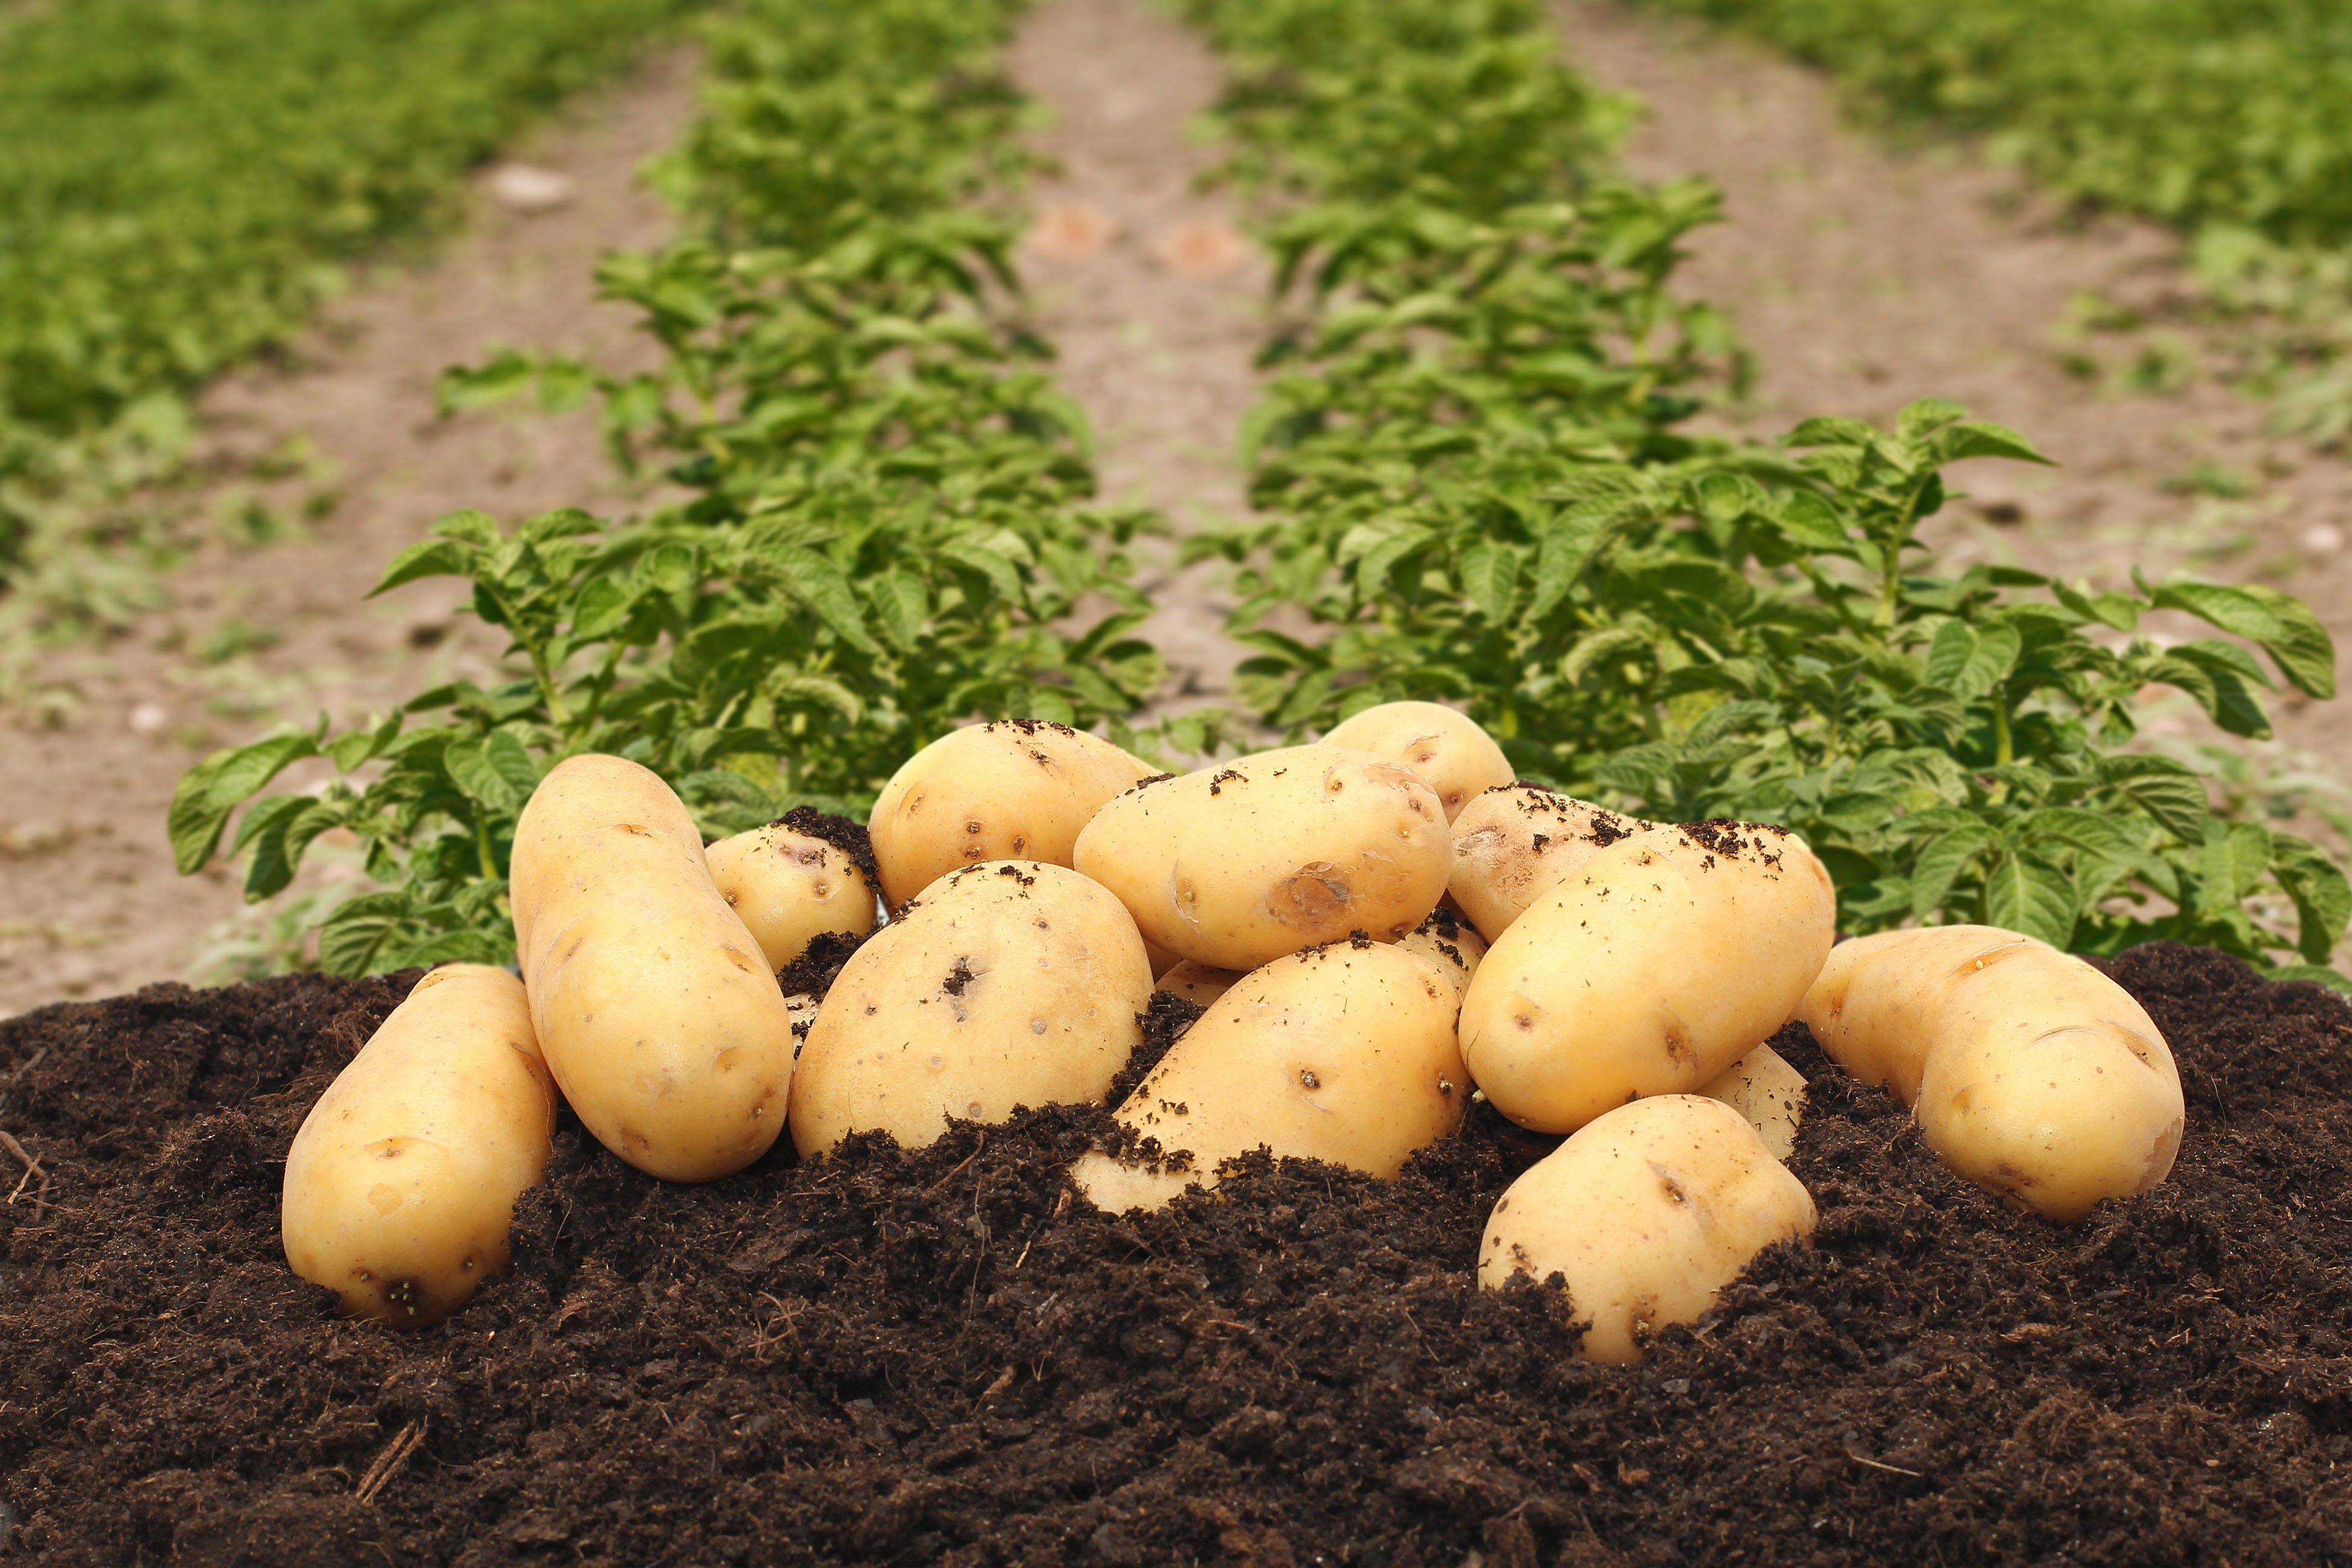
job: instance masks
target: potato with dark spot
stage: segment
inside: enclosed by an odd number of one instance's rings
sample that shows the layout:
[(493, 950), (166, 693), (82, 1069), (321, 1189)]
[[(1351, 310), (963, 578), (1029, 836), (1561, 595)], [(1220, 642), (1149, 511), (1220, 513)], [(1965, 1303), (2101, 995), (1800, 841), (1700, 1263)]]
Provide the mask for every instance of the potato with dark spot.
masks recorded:
[(1433, 910), (1444, 889), (1451, 841), (1439, 800), (1425, 780), (1391, 760), (1325, 744), (1270, 751), (1134, 788), (1107, 805), (1078, 837), (1073, 864), (1118, 896), (1149, 942), (1211, 967), (1244, 972), (1304, 948), (1362, 931), (1391, 942), (1411, 931)]
[(1037, 862), (999, 861), (950, 872), (867, 942), (845, 963), (805, 1037), (794, 1082), (790, 1125), (802, 1154), (819, 1155), (856, 1131), (887, 1131), (904, 1147), (928, 1146), (946, 1131), (950, 1119), (1002, 1121), (1021, 1106), (1100, 1102), (1138, 1044), (1153, 984), (1141, 940), (1127, 912), (1107, 890), (1068, 868)]
[(1575, 875), (1545, 892), (1491, 947), (1465, 994), (1461, 1027), (1465, 1057), (1481, 1089), (1503, 1115), (1535, 1131), (1565, 1134), (1634, 1097), (1696, 1091), (1790, 1021), (1829, 952), (1834, 931), (1835, 898), (1826, 871), (1801, 841), (1777, 827), (1713, 822), (1650, 831), (1602, 848)]
[(551, 1149), (556, 1094), (535, 1038), (521, 983), (502, 968), (461, 963), (436, 969), (420, 980), (312, 1107), (292, 1142), (284, 1168), (280, 1223), (285, 1254), (295, 1274), (340, 1293), (344, 1313), (404, 1328), (429, 1327), (466, 1304), (482, 1279), (506, 1266), (514, 1204), (523, 1191), (541, 1183)]
[(831, 933), (857, 937), (874, 930), (877, 889), (847, 851), (780, 820), (709, 844), (705, 856), (716, 888), (753, 934), (771, 971), (781, 971), (801, 957), (817, 936)]
[(1069, 866), (1078, 833), (1105, 804), (1155, 771), (1113, 743), (1067, 726), (1021, 719), (966, 726), (929, 743), (900, 767), (877, 796), (868, 822), (885, 897), (894, 908), (919, 895), (931, 882), (959, 868), (985, 861), (1020, 859)]
[(1732, 1107), (1708, 1097), (1669, 1094), (1625, 1104), (1591, 1121), (1514, 1181), (1493, 1212), (1479, 1251), (1479, 1282), (1491, 1289), (1522, 1276), (1541, 1285), (1557, 1274), (1565, 1280), (1570, 1313), (1590, 1322), (1578, 1352), (1587, 1361), (1620, 1365), (1643, 1360), (1644, 1341), (1659, 1328), (1696, 1321), (1764, 1247), (1811, 1234), (1817, 1219), (1814, 1202), (1796, 1177), (1772, 1158), (1752, 1126)]
[(1285, 956), (1243, 977), (1197, 1020), (1113, 1114), (1125, 1128), (1158, 1142), (1165, 1154), (1191, 1153), (1187, 1171), (1096, 1152), (1081, 1158), (1071, 1170), (1078, 1188), (1105, 1211), (1161, 1207), (1192, 1185), (1214, 1187), (1221, 1163), (1264, 1146), (1278, 1156), (1318, 1159), (1393, 1179), (1412, 1152), (1458, 1131), (1470, 1093), (1455, 1036), (1456, 993), (1440, 964), (1394, 945), (1346, 942)]
[(1499, 746), (1479, 724), (1456, 710), (1427, 701), (1393, 701), (1367, 708), (1345, 720), (1323, 737), (1326, 744), (1370, 752), (1401, 761), (1422, 776), (1437, 794), (1448, 821), (1454, 821), (1468, 802), (1485, 790), (1510, 784), (1514, 771)]
[(1657, 825), (1613, 814), (1601, 807), (1534, 784), (1516, 784), (1486, 791), (1471, 801), (1454, 820), (1453, 858), (1447, 891), (1490, 944), (1542, 893), (1577, 870), (1611, 844)]
[(512, 847), (510, 891), (520, 962), (538, 1038), (554, 1079), (591, 1134), (631, 1164), (666, 1180), (706, 1182), (743, 1168), (768, 1149), (783, 1128), (793, 1070), (791, 1016), (757, 942), (712, 882), (698, 834), (686, 807), (656, 773), (617, 756), (589, 754), (567, 759), (546, 774), (520, 817)]

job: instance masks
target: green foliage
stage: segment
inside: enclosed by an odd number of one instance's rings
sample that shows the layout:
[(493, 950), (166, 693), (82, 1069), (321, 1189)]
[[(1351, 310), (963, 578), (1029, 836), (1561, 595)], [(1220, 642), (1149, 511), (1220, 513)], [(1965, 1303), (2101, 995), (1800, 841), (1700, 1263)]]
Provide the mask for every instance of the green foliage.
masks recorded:
[[(1145, 611), (1120, 549), (1150, 518), (1089, 510), (1083, 418), (1037, 367), (1042, 350), (1013, 313), (1009, 220), (967, 204), (1020, 169), (1003, 143), (1016, 105), (993, 63), (1011, 9), (948, 0), (873, 0), (853, 12), (782, 3), (749, 9), (719, 33), (709, 114), (671, 167), (697, 232), (658, 253), (613, 257), (601, 272), (606, 294), (634, 303), (667, 355), (656, 373), (615, 378), (572, 362), (511, 356), (444, 379), (445, 403), (481, 402), (536, 386), (551, 402), (600, 397), (614, 445), (631, 462), (658, 461), (691, 498), (630, 523), (554, 511), (506, 531), (480, 513), (457, 513), (388, 566), (383, 587), (434, 574), (470, 580), (474, 612), (509, 635), (520, 678), (496, 689), (445, 687), (361, 732), (285, 734), (206, 759), (181, 784), (170, 828), (184, 869), (210, 858), (231, 816), (289, 764), (323, 754), (347, 777), (319, 795), (266, 795), (246, 808), (228, 851), (247, 857), (247, 895), (264, 899), (288, 885), (310, 843), (338, 827), (357, 835), (381, 889), (338, 905), (320, 936), (320, 963), (340, 973), (511, 952), (504, 881), (514, 819), (552, 761), (592, 749), (635, 757), (673, 780), (708, 832), (735, 831), (803, 801), (859, 811), (908, 753), (972, 714), (1012, 714), (1091, 724), (1129, 713), (1163, 675), (1157, 655), (1128, 634)], [(862, 162), (875, 144), (895, 148), (885, 167)]]

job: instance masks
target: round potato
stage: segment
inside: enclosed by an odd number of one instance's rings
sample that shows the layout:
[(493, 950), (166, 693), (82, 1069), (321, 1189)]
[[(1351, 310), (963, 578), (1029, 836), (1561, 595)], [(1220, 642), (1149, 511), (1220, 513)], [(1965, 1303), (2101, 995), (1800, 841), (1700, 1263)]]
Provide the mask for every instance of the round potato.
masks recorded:
[(1427, 916), (1443, 893), (1450, 850), (1448, 830), (1435, 794), (1415, 773), (1391, 760), (1324, 744), (1267, 752), (1131, 790), (1108, 804), (1078, 837), (1073, 863), (1122, 900), (1148, 941), (1211, 967), (1245, 971), (1304, 948), (1363, 931), (1384, 942), (1401, 938)]
[(1402, 762), (1427, 781), (1436, 793), (1448, 821), (1453, 822), (1469, 801), (1485, 790), (1511, 784), (1515, 773), (1498, 745), (1480, 725), (1458, 710), (1431, 701), (1391, 701), (1363, 710), (1344, 721), (1323, 737), (1326, 744), (1370, 752)]
[(1598, 851), (1578, 873), (1545, 892), (1489, 949), (1465, 996), (1461, 1025), (1465, 1056), (1482, 1091), (1506, 1117), (1538, 1131), (1568, 1132), (1638, 1096), (1694, 1092), (1788, 1023), (1831, 950), (1836, 906), (1828, 874), (1802, 842), (1776, 827), (1710, 822), (1642, 833)]
[(1082, 1157), (1071, 1169), (1077, 1187), (1105, 1211), (1160, 1207), (1192, 1185), (1214, 1187), (1222, 1163), (1263, 1146), (1278, 1156), (1318, 1159), (1392, 1179), (1412, 1152), (1458, 1130), (1469, 1097), (1469, 1082), (1454, 1039), (1454, 988), (1442, 965), (1396, 946), (1349, 942), (1286, 955), (1239, 979), (1175, 1044), (1113, 1115), (1123, 1126), (1157, 1141), (1166, 1154), (1191, 1153), (1189, 1171), (1097, 1152)]
[(1490, 944), (1543, 892), (1569, 877), (1607, 846), (1657, 825), (1612, 814), (1599, 806), (1530, 784), (1512, 784), (1481, 793), (1455, 816), (1448, 892)]
[(877, 889), (848, 850), (803, 829), (789, 816), (709, 845), (705, 855), (715, 887), (749, 928), (772, 971), (782, 971), (803, 954), (816, 937), (828, 933), (856, 937), (871, 932), (877, 920)]
[(1149, 1007), (1152, 983), (1141, 940), (1126, 912), (1106, 889), (1067, 868), (1030, 861), (1000, 861), (967, 868), (940, 879), (851, 956), (825, 997), (803, 1044), (790, 1110), (794, 1143), (803, 1155), (822, 1153), (856, 1131), (882, 1130), (908, 1148), (929, 1145), (947, 1130), (950, 1119), (1002, 1121), (1021, 1106), (1100, 1101), (1142, 1037), (1139, 1017)]
[(885, 897), (894, 908), (919, 895), (932, 881), (961, 867), (993, 860), (1031, 860), (1069, 867), (1078, 833), (1106, 802), (1153, 773), (1153, 768), (1108, 742), (1063, 725), (1031, 719), (970, 725), (929, 743), (901, 766), (878, 795), (868, 822)]
[(1212, 1005), (1243, 977), (1242, 973), (1220, 969), (1183, 960), (1160, 977), (1154, 989), (1176, 995), (1204, 1008)]
[(282, 1179), (281, 1229), (288, 1263), (299, 1277), (339, 1292), (345, 1313), (409, 1329), (439, 1322), (467, 1302), (483, 1279), (506, 1266), (513, 1207), (521, 1192), (541, 1183), (550, 1153), (556, 1094), (535, 1038), (521, 983), (502, 968), (461, 963), (438, 969), (421, 979), (313, 1106), (290, 1145)]
[(1636, 1100), (1595, 1119), (1519, 1177), (1496, 1205), (1481, 1244), (1480, 1283), (1493, 1289), (1522, 1275), (1539, 1283), (1562, 1276), (1574, 1314), (1590, 1321), (1578, 1353), (1588, 1361), (1618, 1365), (1641, 1361), (1646, 1337), (1661, 1327), (1696, 1321), (1767, 1245), (1811, 1234), (1816, 1206), (1801, 1183), (1773, 1158), (1747, 1120), (1723, 1101), (1696, 1095), (1667, 1095)]
[(1465, 992), (1479, 963), (1488, 950), (1486, 942), (1451, 907), (1442, 903), (1413, 930), (1399, 940), (1398, 945), (1434, 961), (1448, 973), (1458, 992)]
[(1827, 1052), (1862, 1081), (1885, 1084), (1913, 1109), (1925, 1140), (1956, 1174), (2061, 1224), (2079, 1220), (2103, 1198), (2137, 1196), (2166, 1179), (2177, 1155), (2185, 1129), (2185, 1099), (2175, 1062), (2157, 1025), (2128, 994), (2091, 964), (2019, 933), (1980, 925), (1894, 931), (1848, 942), (1834, 948), (1799, 1014)]
[(688, 1182), (711, 1180), (743, 1168), (769, 1149), (783, 1127), (793, 1067), (791, 1017), (757, 941), (711, 882), (699, 837), (682, 802), (655, 773), (616, 756), (588, 754), (566, 759), (546, 775), (520, 815), (512, 848), (510, 889), (518, 952), (538, 1038), (557, 1084), (591, 1133), (619, 1157), (659, 1178)]
[(1793, 1151), (1809, 1087), (1801, 1074), (1769, 1045), (1760, 1045), (1698, 1089), (1699, 1093), (1726, 1102), (1748, 1120), (1775, 1159), (1786, 1161)]

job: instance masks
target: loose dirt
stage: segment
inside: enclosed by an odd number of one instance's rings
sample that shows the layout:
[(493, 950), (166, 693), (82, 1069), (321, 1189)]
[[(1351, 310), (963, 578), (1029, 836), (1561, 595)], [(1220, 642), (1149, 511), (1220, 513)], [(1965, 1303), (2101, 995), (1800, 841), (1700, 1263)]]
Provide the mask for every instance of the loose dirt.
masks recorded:
[(521, 1205), (512, 1268), (447, 1324), (409, 1336), (345, 1321), (282, 1265), (275, 1220), (280, 1163), (306, 1108), (401, 994), (404, 980), (301, 978), (54, 1007), (0, 1026), (0, 1121), (43, 1166), (0, 1219), (0, 1563), (613, 1563), (1534, 1565), (1991, 1562), (2313, 1563), (2352, 1554), (2352, 1009), (2318, 987), (2270, 985), (2218, 954), (2158, 945), (2114, 966), (2174, 1043), (2189, 1094), (2190, 1129), (2168, 1184), (2063, 1230), (2011, 1212), (1944, 1171), (1895, 1103), (1830, 1069), (1799, 1026), (1776, 1043), (1813, 1081), (1792, 1165), (1822, 1209), (1814, 1244), (1774, 1248), (1702, 1323), (1665, 1332), (1638, 1369), (1578, 1363), (1571, 1314), (1544, 1290), (1481, 1291), (1471, 1272), (1494, 1199), (1547, 1145), (1485, 1113), (1391, 1184), (1316, 1163), (1244, 1162), (1222, 1190), (1151, 1216), (1104, 1216), (1066, 1186), (1064, 1165), (1109, 1129), (1102, 1111), (1051, 1108), (909, 1154), (868, 1135), (817, 1165), (777, 1156), (706, 1187), (664, 1186), (614, 1161), (563, 1117), (547, 1184)]

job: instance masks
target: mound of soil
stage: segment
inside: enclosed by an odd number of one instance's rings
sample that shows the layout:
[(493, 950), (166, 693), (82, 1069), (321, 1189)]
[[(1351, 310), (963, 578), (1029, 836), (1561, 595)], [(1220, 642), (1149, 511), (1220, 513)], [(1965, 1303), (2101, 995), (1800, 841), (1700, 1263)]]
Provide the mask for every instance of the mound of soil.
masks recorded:
[(1942, 1170), (1896, 1105), (1839, 1077), (1796, 1028), (1779, 1044), (1815, 1083), (1793, 1166), (1821, 1205), (1818, 1237), (1767, 1254), (1702, 1324), (1668, 1332), (1638, 1369), (1579, 1363), (1570, 1313), (1539, 1289), (1481, 1292), (1470, 1272), (1492, 1201), (1546, 1147), (1486, 1114), (1390, 1184), (1313, 1163), (1247, 1162), (1213, 1199), (1142, 1218), (1106, 1217), (1069, 1193), (1061, 1168), (1108, 1129), (1102, 1111), (1052, 1108), (910, 1154), (873, 1138), (810, 1166), (779, 1156), (707, 1187), (664, 1186), (616, 1163), (565, 1120), (549, 1181), (522, 1205), (512, 1268), (448, 1324), (408, 1337), (341, 1321), (281, 1263), (275, 1227), (279, 1163), (305, 1109), (404, 991), (400, 981), (292, 978), (211, 993), (168, 987), (0, 1024), (0, 1121), (44, 1167), (0, 1215), (0, 1563), (1200, 1563), (1527, 1568), (1695, 1563), (2310, 1563), (2352, 1558), (2352, 1009), (2315, 986), (2266, 984), (2231, 959), (2151, 946), (2114, 966), (2175, 1042), (2189, 1090), (2191, 1127), (2170, 1184), (2065, 1230), (2009, 1212)]

